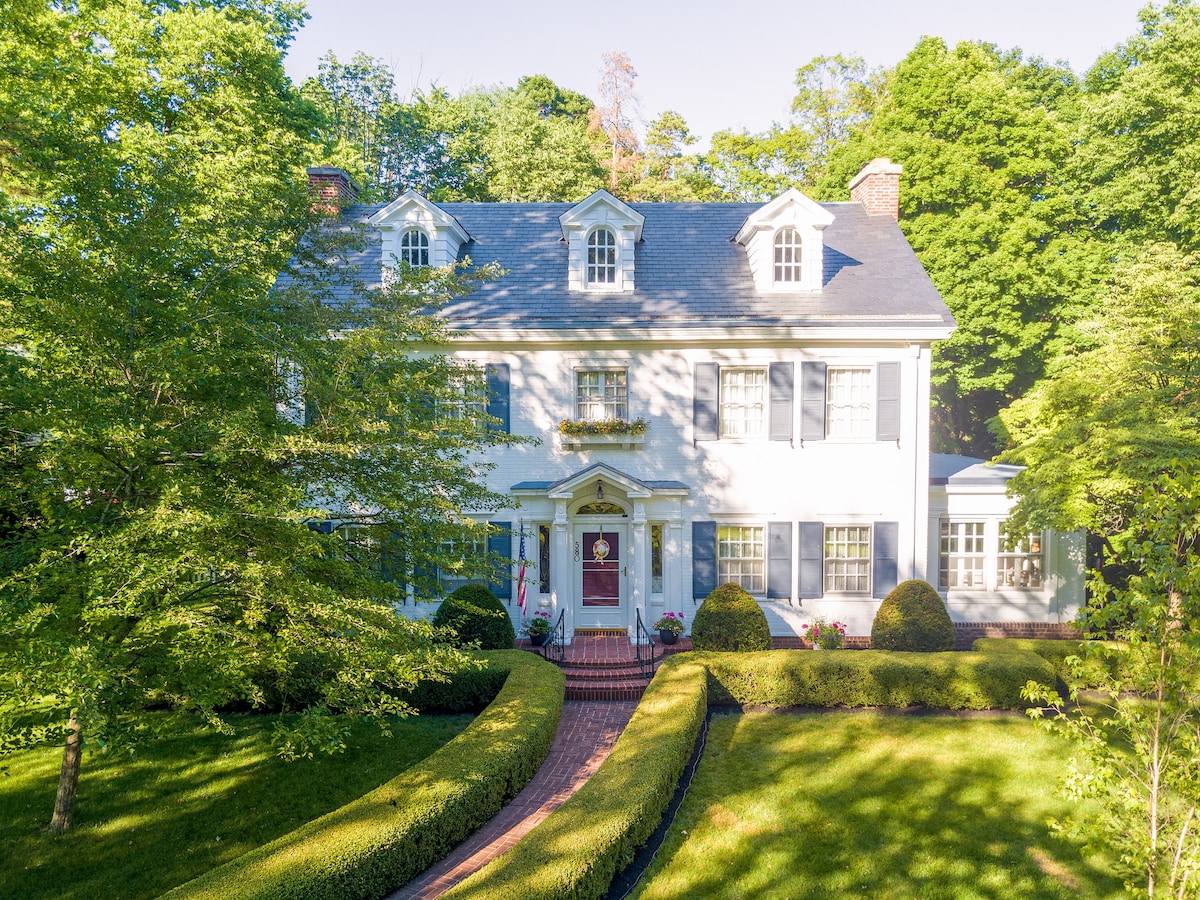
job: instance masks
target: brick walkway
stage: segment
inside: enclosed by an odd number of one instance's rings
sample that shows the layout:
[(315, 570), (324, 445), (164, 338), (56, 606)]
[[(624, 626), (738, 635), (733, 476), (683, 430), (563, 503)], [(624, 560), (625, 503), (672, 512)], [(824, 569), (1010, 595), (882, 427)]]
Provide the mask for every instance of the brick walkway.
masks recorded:
[(586, 702), (566, 701), (557, 733), (545, 762), (523, 790), (490, 821), (469, 837), (441, 862), (388, 898), (392, 900), (429, 900), (435, 898), (508, 849), (577, 791), (599, 767), (611, 750), (638, 704), (632, 701)]

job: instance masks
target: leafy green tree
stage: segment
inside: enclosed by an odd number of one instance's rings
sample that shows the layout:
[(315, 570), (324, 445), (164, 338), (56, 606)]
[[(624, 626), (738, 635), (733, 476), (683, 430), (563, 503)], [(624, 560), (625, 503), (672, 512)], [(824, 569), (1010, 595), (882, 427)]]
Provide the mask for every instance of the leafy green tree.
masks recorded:
[(1138, 525), (1135, 509), (1145, 487), (1171, 468), (1174, 461), (1200, 457), (1200, 281), (1197, 276), (1198, 257), (1166, 244), (1150, 244), (1119, 264), (1112, 286), (1092, 314), (1073, 328), (1075, 349), (1055, 361), (1049, 374), (1031, 392), (1000, 413), (1007, 449), (1002, 458), (1029, 467), (1013, 480), (1019, 499), (1015, 514), (1037, 526), (1049, 526), (1064, 530), (1082, 528), (1107, 540), (1128, 533)]
[(1117, 549), (1139, 570), (1125, 589), (1113, 590), (1098, 576), (1092, 593), (1107, 600), (1090, 608), (1087, 625), (1093, 637), (1117, 636), (1119, 644), (1093, 643), (1074, 680), (1085, 670), (1099, 674), (1102, 710), (1080, 704), (1079, 686), (1072, 687), (1069, 700), (1031, 684), (1027, 695), (1047, 706), (1031, 709), (1031, 715), (1076, 742), (1083, 759), (1066, 773), (1065, 790), (1069, 798), (1094, 804), (1079, 806), (1080, 814), (1051, 824), (1055, 829), (1083, 840), (1088, 848), (1105, 850), (1125, 876), (1128, 893), (1138, 897), (1197, 898), (1200, 894), (1200, 733), (1200, 554), (1200, 482), (1195, 473), (1177, 470), (1155, 481), (1143, 494), (1136, 508), (1137, 532), (1118, 542)]
[(1191, 0), (1171, 0), (1158, 8), (1149, 4), (1140, 14), (1141, 32), (1097, 62), (1086, 79), (1087, 99), (1077, 161), (1101, 227), (1132, 240), (1170, 241), (1188, 252), (1200, 249), (1200, 194), (1196, 182), (1196, 162), (1200, 149), (1200, 98), (1196, 93), (1195, 74), (1200, 63), (1200, 7)]
[(775, 124), (768, 132), (760, 133), (721, 131), (713, 135), (710, 149), (703, 159), (703, 170), (724, 196), (735, 200), (764, 202), (791, 188), (806, 190), (810, 187), (809, 176), (813, 156), (812, 149), (813, 135), (797, 126), (785, 127)]
[(649, 201), (690, 201), (715, 199), (716, 188), (700, 168), (700, 161), (696, 155), (685, 153), (685, 149), (697, 142), (683, 117), (673, 110), (668, 110), (650, 123), (645, 140), (645, 150), (640, 178), (630, 187), (630, 199)]
[(984, 44), (965, 42), (951, 50), (938, 38), (924, 38), (896, 68), (886, 97), (866, 124), (832, 154), (818, 196), (843, 196), (847, 181), (873, 157), (888, 156), (903, 163), (900, 224), (959, 325), (952, 338), (935, 346), (933, 362), (934, 444), (939, 449), (990, 456), (998, 449), (986, 426), (999, 410), (1027, 392), (1042, 375), (1056, 345), (1060, 323), (1088, 305), (1097, 275), (1089, 234), (1090, 220), (1070, 168), (1080, 104), (1080, 88), (1071, 72)]
[[(810, 152), (813, 160), (811, 168), (820, 169), (828, 159), (834, 148), (846, 143), (855, 128), (867, 122), (881, 100), (886, 78), (881, 70), (869, 70), (862, 57), (838, 54), (833, 56), (818, 56), (797, 70), (796, 81), (798, 90), (791, 103), (794, 123), (811, 136)], [(816, 182), (815, 173), (809, 172), (810, 181)]]
[[(5, 122), (5, 190), (0, 199), (0, 449), (9, 476), (0, 486), (0, 508), (9, 512), (0, 553), (0, 750), (58, 739), (66, 745), (52, 831), (70, 827), (83, 747), (114, 752), (192, 711), (220, 728), (228, 704), (261, 705), (274, 686), (302, 680), (312, 689), (297, 727), (278, 735), (284, 754), (337, 748), (344, 732), (334, 712), (378, 715), (407, 712), (396, 691), (463, 665), (459, 653), (433, 644), (429, 628), (398, 618), (391, 607), (404, 583), (420, 587), (446, 541), (482, 532), (462, 512), (498, 501), (480, 486), (472, 449), (500, 437), (453, 411), (474, 378), (444, 358), (415, 359), (410, 348), (442, 341), (441, 325), (421, 310), (473, 284), (451, 271), (400, 272), (393, 286), (336, 303), (328, 262), (355, 251), (354, 235), (315, 224), (302, 176), (318, 121), (282, 73), (281, 53), (297, 17), (289, 4), (145, 4), (137, 0), (59, 3), (21, 0), (23, 20), (0, 29), (0, 122)], [(352, 542), (308, 527), (310, 521), (335, 518), (354, 526)], [(301, 425), (301, 393), (311, 398), (312, 426)]]

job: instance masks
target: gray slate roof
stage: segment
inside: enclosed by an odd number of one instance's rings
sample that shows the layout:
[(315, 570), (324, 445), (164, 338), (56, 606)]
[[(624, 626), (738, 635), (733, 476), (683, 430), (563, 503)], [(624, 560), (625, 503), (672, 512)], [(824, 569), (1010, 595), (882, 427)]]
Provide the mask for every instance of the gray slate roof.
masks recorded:
[[(953, 327), (953, 318), (896, 223), (887, 215), (869, 215), (858, 202), (821, 204), (836, 217), (824, 233), (824, 287), (820, 293), (757, 293), (743, 247), (731, 240), (748, 216), (761, 207), (753, 203), (646, 203), (629, 205), (645, 216), (644, 234), (635, 251), (635, 290), (628, 293), (575, 293), (567, 289), (567, 251), (558, 220), (574, 203), (443, 203), (437, 205), (455, 218), (472, 237), (460, 253), (478, 264), (497, 261), (509, 274), (448, 305), (441, 314), (457, 326), (471, 328), (515, 326), (546, 329), (665, 324), (677, 326), (758, 325), (921, 327)], [(382, 248), (376, 231), (374, 240), (356, 261), (369, 284), (381, 281)], [(344, 213), (345, 220), (363, 222), (383, 206), (353, 206)]]
[(930, 457), (930, 485), (994, 485), (1003, 486), (1025, 467), (1008, 464), (992, 464), (982, 459), (958, 455), (932, 453)]

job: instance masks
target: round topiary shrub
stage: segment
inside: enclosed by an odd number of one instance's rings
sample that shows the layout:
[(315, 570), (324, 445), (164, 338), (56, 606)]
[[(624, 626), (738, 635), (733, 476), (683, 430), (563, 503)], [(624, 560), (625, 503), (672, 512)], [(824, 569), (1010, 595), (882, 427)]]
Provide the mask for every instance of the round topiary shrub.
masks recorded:
[(931, 652), (954, 650), (955, 637), (954, 627), (944, 602), (935, 589), (928, 583), (920, 580), (909, 580), (900, 584), (889, 593), (880, 606), (872, 625), (871, 649)]
[(486, 587), (479, 585), (465, 585), (458, 588), (445, 599), (433, 617), (432, 625), (454, 629), (459, 644), (478, 643), (480, 649), (487, 650), (513, 649), (515, 641), (515, 630), (508, 614), (501, 601)]
[(749, 652), (772, 649), (768, 623), (765, 614), (751, 595), (736, 583), (728, 583), (718, 587), (707, 596), (694, 616), (691, 633), (694, 649), (739, 652)]

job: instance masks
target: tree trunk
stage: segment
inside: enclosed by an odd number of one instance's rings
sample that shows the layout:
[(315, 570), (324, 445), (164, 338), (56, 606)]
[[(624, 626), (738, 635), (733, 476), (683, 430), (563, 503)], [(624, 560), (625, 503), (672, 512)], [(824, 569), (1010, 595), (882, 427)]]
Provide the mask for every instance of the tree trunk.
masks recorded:
[(81, 734), (73, 713), (69, 721), (53, 816), (48, 828), (50, 832), (58, 834), (66, 832), (70, 827), (72, 822), (81, 760)]

